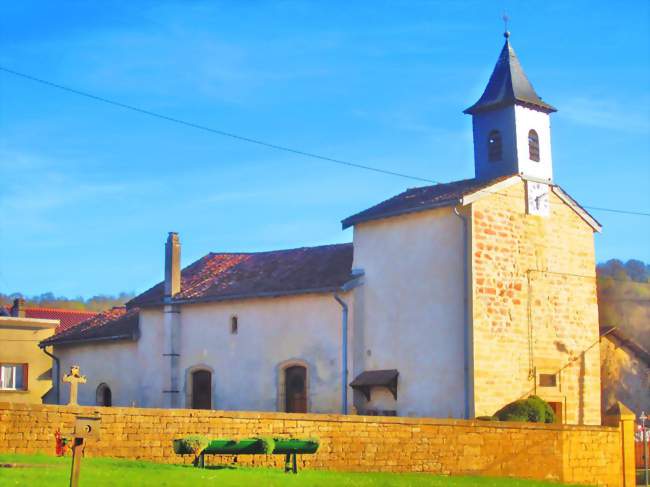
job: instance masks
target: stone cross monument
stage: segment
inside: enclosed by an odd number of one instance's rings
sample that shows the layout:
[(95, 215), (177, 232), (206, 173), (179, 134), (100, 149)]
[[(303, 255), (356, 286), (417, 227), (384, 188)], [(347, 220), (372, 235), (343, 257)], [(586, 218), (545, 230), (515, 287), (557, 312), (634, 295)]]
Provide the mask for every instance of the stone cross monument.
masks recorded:
[(64, 375), (63, 380), (65, 382), (70, 382), (70, 397), (68, 405), (78, 405), (77, 397), (78, 395), (78, 384), (84, 384), (87, 380), (86, 376), (82, 376), (80, 373), (80, 368), (77, 364), (70, 367), (70, 373)]

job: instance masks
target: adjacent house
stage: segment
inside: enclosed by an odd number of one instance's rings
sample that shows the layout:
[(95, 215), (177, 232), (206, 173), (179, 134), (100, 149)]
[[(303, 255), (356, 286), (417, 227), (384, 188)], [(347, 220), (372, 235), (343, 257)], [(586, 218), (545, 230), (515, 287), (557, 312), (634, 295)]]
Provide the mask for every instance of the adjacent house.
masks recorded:
[[(333, 412), (462, 418), (490, 415), (507, 403), (534, 393), (550, 401), (561, 423), (600, 424), (600, 362), (593, 234), (602, 226), (553, 179), (550, 115), (557, 110), (538, 96), (524, 72), (506, 33), (506, 40), (482, 97), (466, 111), (473, 123), (475, 175), (470, 179), (411, 189), (342, 220), (343, 228), (353, 227), (352, 243), (254, 253), (212, 252), (182, 269), (180, 236), (171, 232), (165, 245), (164, 280), (120, 308), (113, 309), (43, 341), (41, 347), (51, 346), (63, 369), (78, 363), (89, 382), (79, 390), (80, 403), (179, 408), (235, 409), (327, 413)], [(432, 168), (451, 161), (431, 160)]]
[(0, 307), (0, 402), (42, 403), (52, 388), (52, 359), (47, 350), (39, 348), (39, 343), (57, 332), (61, 332), (95, 315), (95, 312), (84, 312), (51, 308), (25, 307), (23, 299), (16, 299), (11, 307)]
[(600, 344), (602, 388), (602, 410), (606, 411), (618, 401), (623, 402), (639, 417), (644, 410), (647, 415), (650, 411), (650, 352), (623, 331), (615, 327), (606, 327), (601, 329), (601, 340)]

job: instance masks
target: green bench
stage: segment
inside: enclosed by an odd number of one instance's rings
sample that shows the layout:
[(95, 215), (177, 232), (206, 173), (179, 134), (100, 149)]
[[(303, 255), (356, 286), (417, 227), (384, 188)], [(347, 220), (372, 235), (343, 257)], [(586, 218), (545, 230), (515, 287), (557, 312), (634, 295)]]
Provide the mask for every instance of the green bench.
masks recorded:
[(284, 468), (285, 472), (297, 473), (297, 454), (314, 454), (318, 450), (319, 442), (313, 439), (262, 438), (254, 438), (237, 440), (225, 439), (208, 440), (199, 436), (192, 436), (173, 440), (173, 448), (175, 453), (180, 455), (195, 454), (194, 466), (205, 468), (205, 455), (247, 455), (264, 454), (285, 455), (285, 461)]

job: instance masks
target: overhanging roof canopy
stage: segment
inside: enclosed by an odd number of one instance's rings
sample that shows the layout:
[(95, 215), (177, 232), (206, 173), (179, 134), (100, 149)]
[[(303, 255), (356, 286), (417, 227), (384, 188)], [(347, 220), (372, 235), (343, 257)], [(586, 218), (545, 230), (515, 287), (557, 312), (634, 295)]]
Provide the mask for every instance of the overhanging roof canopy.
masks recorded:
[(389, 369), (387, 370), (381, 370), (365, 371), (358, 375), (350, 384), (353, 389), (358, 390), (363, 393), (367, 400), (370, 400), (370, 390), (374, 387), (387, 387), (393, 395), (396, 400), (397, 398), (397, 385), (399, 372), (395, 369)]

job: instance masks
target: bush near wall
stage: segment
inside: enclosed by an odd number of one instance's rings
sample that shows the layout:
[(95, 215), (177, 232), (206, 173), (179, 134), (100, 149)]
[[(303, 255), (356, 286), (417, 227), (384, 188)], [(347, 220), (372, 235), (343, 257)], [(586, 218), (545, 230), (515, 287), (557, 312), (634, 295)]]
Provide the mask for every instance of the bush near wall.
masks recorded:
[(533, 395), (526, 399), (515, 401), (505, 406), (495, 413), (494, 417), (501, 421), (531, 422), (536, 423), (554, 423), (555, 419), (555, 413), (547, 402), (537, 396)]

